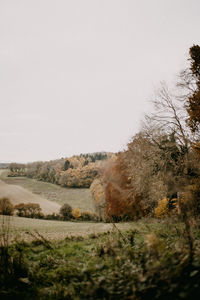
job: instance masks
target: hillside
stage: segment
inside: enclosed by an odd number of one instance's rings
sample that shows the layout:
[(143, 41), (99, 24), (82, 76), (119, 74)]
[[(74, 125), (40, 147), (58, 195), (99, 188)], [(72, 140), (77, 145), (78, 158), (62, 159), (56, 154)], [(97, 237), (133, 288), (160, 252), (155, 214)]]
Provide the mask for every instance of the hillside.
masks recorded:
[(44, 214), (58, 213), (60, 208), (60, 206), (57, 202), (50, 201), (40, 196), (36, 195), (22, 187), (15, 185), (8, 184), (0, 180), (0, 198), (3, 197), (8, 197), (13, 205), (15, 205), (21, 203), (30, 203), (28, 202), (34, 203), (38, 203), (40, 206)]
[[(45, 200), (50, 200), (50, 203), (56, 203), (60, 206), (66, 203), (70, 205), (73, 208), (80, 208), (82, 211), (85, 210), (92, 212), (95, 211), (94, 207), (94, 203), (89, 189), (64, 188), (57, 185), (46, 182), (44, 182), (29, 178), (25, 177), (7, 177), (8, 172), (2, 170), (0, 173), (0, 178), (3, 182), (7, 184), (6, 188), (6, 192), (12, 190), (14, 185), (21, 188), (27, 192), (28, 190), (31, 195), (34, 195), (41, 203)], [(36, 198), (29, 198), (33, 200)]]

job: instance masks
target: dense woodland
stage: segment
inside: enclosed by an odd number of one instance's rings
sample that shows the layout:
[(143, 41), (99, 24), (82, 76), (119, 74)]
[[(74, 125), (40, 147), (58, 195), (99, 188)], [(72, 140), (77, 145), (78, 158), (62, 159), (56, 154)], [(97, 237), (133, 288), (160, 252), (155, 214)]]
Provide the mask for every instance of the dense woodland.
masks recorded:
[(60, 185), (64, 187), (79, 188), (88, 188), (91, 184), (97, 175), (102, 162), (111, 157), (115, 155), (111, 153), (101, 152), (96, 153), (88, 154), (82, 154), (68, 158), (63, 158), (58, 160), (54, 160), (46, 162), (36, 162), (25, 164), (11, 163), (9, 167), (11, 172), (9, 176), (25, 176), (39, 180), (48, 182)]

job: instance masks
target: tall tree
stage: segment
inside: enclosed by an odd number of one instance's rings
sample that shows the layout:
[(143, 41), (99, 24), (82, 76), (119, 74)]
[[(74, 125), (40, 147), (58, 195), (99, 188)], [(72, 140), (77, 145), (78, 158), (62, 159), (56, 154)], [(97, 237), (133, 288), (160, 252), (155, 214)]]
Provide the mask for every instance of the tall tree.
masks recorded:
[(187, 121), (188, 124), (190, 128), (193, 133), (197, 133), (199, 138), (200, 126), (200, 46), (196, 45), (195, 45), (191, 47), (189, 52), (190, 56), (190, 70), (192, 74), (193, 80), (195, 83), (195, 87), (196, 87), (192, 94), (188, 97), (188, 99), (186, 103), (186, 106), (189, 117)]

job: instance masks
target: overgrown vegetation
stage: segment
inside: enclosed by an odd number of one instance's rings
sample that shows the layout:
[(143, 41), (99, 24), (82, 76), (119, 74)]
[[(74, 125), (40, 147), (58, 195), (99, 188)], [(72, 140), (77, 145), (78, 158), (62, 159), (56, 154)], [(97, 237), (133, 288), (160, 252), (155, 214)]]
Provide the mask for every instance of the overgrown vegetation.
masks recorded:
[(69, 237), (61, 242), (48, 242), (42, 235), (35, 235), (34, 241), (30, 244), (17, 242), (8, 248), (9, 259), (14, 264), (13, 258), (20, 251), (22, 259), (17, 261), (18, 265), (18, 271), (14, 273), (13, 280), (8, 282), (6, 277), (1, 276), (1, 290), (0, 295), (5, 298), (19, 296), (23, 299), (75, 299), (198, 299), (200, 292), (199, 282), (200, 278), (199, 241), (199, 224), (190, 225), (190, 232), (185, 223), (181, 223), (171, 219), (160, 222), (150, 219), (137, 222), (129, 232), (120, 231), (114, 228), (112, 232), (100, 234), (93, 234), (86, 238), (80, 237)]

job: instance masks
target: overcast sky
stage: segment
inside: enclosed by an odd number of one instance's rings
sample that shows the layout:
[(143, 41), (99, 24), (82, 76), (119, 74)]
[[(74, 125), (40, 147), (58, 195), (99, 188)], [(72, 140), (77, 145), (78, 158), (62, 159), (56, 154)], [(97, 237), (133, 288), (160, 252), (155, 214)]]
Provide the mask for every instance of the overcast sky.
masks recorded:
[(138, 130), (143, 115), (151, 109), (149, 101), (154, 90), (161, 80), (171, 81), (175, 80), (177, 73), (186, 66), (188, 55), (188, 49), (194, 44), (200, 44), (200, 0), (194, 0), (10, 0), (0, 0), (0, 161), (11, 161), (24, 162), (40, 160), (48, 160), (70, 156), (81, 153), (101, 151), (118, 151), (124, 149), (126, 144)]

